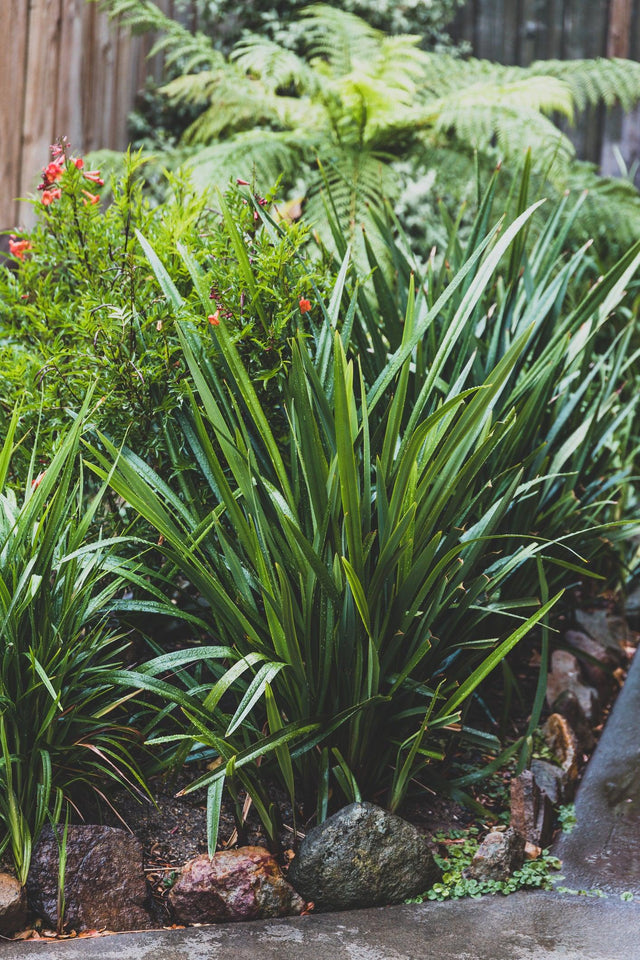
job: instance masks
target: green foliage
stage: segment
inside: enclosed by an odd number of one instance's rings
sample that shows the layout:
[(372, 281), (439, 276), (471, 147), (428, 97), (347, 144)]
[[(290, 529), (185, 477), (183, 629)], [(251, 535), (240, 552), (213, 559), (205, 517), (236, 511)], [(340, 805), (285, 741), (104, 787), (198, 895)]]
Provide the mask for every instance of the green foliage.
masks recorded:
[(23, 491), (18, 495), (7, 485), (19, 416), (14, 413), (0, 457), (0, 827), (0, 849), (9, 848), (18, 878), (25, 883), (33, 844), (45, 822), (58, 820), (63, 803), (73, 801), (90, 787), (102, 799), (117, 785), (142, 794), (145, 788), (135, 756), (141, 745), (141, 734), (128, 724), (121, 694), (105, 679), (109, 670), (121, 663), (128, 642), (115, 617), (124, 584), (143, 583), (138, 564), (116, 559), (113, 540), (87, 541), (87, 533), (104, 491), (85, 504), (77, 457), (82, 419), (67, 431), (50, 463), (37, 475), (35, 444)]
[[(534, 146), (537, 169), (561, 195), (576, 174), (596, 195), (594, 210), (617, 230), (618, 220), (609, 216), (611, 184), (603, 183), (603, 197), (598, 201), (599, 179), (584, 168), (574, 168), (574, 147), (552, 120), (560, 116), (571, 122), (576, 112), (591, 104), (620, 102), (627, 110), (640, 97), (640, 64), (619, 60), (537, 62), (524, 69), (419, 49), (420, 36), (388, 36), (347, 9), (317, 4), (303, 10), (299, 25), (284, 30), (278, 41), (261, 33), (242, 37), (227, 62), (218, 62), (192, 73), (187, 69), (165, 86), (165, 94), (177, 105), (200, 106), (202, 111), (184, 134), (184, 142), (201, 147), (190, 161), (197, 183), (204, 188), (238, 174), (250, 178), (253, 169), (261, 182), (271, 182), (283, 172), (288, 186), (306, 195), (308, 220), (323, 230), (325, 219), (323, 188), (329, 183), (342, 230), (358, 243), (361, 223), (373, 233), (372, 211), (380, 210), (384, 198), (399, 193), (393, 160), (419, 157), (424, 173), (432, 163), (439, 174), (447, 175), (447, 150), (468, 158), (476, 150), (484, 167), (501, 159), (517, 161), (525, 150)], [(171, 28), (165, 17), (159, 25), (175, 59), (189, 58), (182, 27)], [(627, 184), (626, 223), (635, 238), (640, 232), (640, 201)], [(140, 5), (142, 20), (153, 3), (136, 0), (109, 0), (105, 5), (115, 15), (126, 10), (131, 18)], [(285, 39), (288, 30), (304, 43)], [(459, 197), (459, 186), (453, 183), (454, 196)]]
[(566, 804), (559, 807), (557, 812), (557, 816), (563, 833), (570, 834), (577, 824), (576, 812), (574, 804)]
[(522, 889), (553, 889), (553, 872), (560, 870), (561, 862), (546, 849), (538, 859), (526, 861), (522, 867), (505, 880), (501, 881), (489, 880), (476, 880), (465, 876), (465, 872), (470, 865), (479, 845), (476, 828), (472, 828), (468, 831), (456, 831), (450, 835), (436, 834), (434, 838), (442, 846), (446, 844), (446, 855), (435, 855), (436, 862), (443, 872), (442, 878), (421, 896), (407, 902), (421, 903), (427, 900), (435, 900), (440, 901), (458, 899), (465, 897), (477, 898), (482, 896), (500, 894), (507, 895)]
[[(119, 441), (127, 434), (131, 444), (163, 470), (172, 468), (165, 455), (164, 423), (182, 404), (188, 388), (175, 329), (135, 234), (142, 229), (171, 265), (178, 285), (191, 284), (186, 266), (176, 250), (188, 241), (192, 257), (204, 268), (201, 281), (207, 297), (197, 297), (198, 321), (203, 327), (223, 316), (264, 399), (276, 396), (288, 353), (287, 339), (308, 324), (308, 316), (300, 312), (299, 301), (310, 294), (309, 280), (323, 286), (322, 274), (305, 267), (300, 251), (307, 238), (303, 228), (293, 225), (273, 240), (257, 228), (254, 207), (234, 190), (227, 195), (233, 216), (226, 223), (185, 181), (169, 177), (171, 197), (155, 209), (142, 197), (141, 180), (145, 166), (140, 157), (124, 156), (122, 174), (112, 182), (112, 202), (106, 207), (88, 200), (105, 191), (74, 164), (66, 144), (54, 190), (61, 192), (49, 204), (36, 200), (37, 226), (24, 238), (28, 246), (14, 272), (0, 268), (0, 403), (9, 411), (19, 395), (27, 425), (35, 427), (42, 403), (41, 449), (47, 450), (52, 436), (67, 423), (67, 408), (77, 409), (91, 385), (103, 399), (94, 416)], [(252, 290), (248, 289), (238, 263), (237, 250), (253, 263)], [(259, 202), (272, 204), (273, 194)]]
[[(319, 797), (318, 816), (325, 816), (330, 792), (338, 787), (345, 798), (377, 795), (385, 787), (392, 808), (401, 801), (412, 777), (443, 755), (448, 735), (476, 687), (533, 624), (542, 620), (557, 596), (537, 608), (531, 590), (548, 590), (535, 556), (553, 560), (560, 583), (576, 565), (565, 560), (558, 544), (539, 538), (530, 522), (545, 505), (545, 487), (566, 474), (557, 452), (568, 458), (582, 448), (564, 438), (549, 450), (530, 440), (546, 404), (551, 402), (567, 358), (568, 331), (584, 330), (569, 359), (589, 354), (589, 327), (601, 306), (605, 317), (620, 297), (639, 256), (637, 251), (565, 318), (560, 295), (580, 260), (559, 268), (545, 238), (527, 273), (541, 278), (515, 312), (524, 231), (536, 208), (525, 210), (500, 234), (488, 230), (491, 190), (474, 241), (451, 278), (406, 291), (406, 310), (397, 332), (384, 287), (375, 287), (393, 354), (381, 343), (372, 304), (355, 296), (341, 310), (348, 267), (345, 259), (331, 300), (313, 331), (312, 350), (301, 340), (295, 343), (283, 402), (290, 433), (289, 448), (279, 445), (224, 322), (210, 330), (227, 374), (222, 382), (210, 360), (211, 350), (190, 321), (187, 305), (152, 246), (144, 244), (168, 303), (183, 320), (178, 330), (198, 396), (179, 420), (201, 477), (179, 497), (136, 457), (107, 443), (107, 457), (93, 450), (98, 472), (162, 534), (167, 561), (181, 569), (208, 604), (214, 633), (231, 641), (242, 657), (259, 654), (268, 658), (246, 690), (242, 745), (232, 738), (239, 724), (222, 725), (214, 710), (207, 721), (186, 708), (194, 726), (184, 735), (207, 745), (225, 761), (193, 785), (210, 787), (243, 771), (245, 786), (255, 791), (255, 760), (298, 740), (291, 752), (276, 754), (281, 776), (292, 785), (292, 761), (308, 808)], [(479, 327), (496, 285), (505, 292), (494, 321), (494, 338), (480, 351)], [(344, 347), (358, 347), (357, 324), (366, 323), (358, 366), (347, 359)], [(266, 740), (259, 707), (268, 687), (273, 694)], [(535, 610), (514, 632), (503, 627), (527, 605)], [(563, 517), (577, 503), (568, 490), (560, 498)], [(198, 269), (191, 263), (193, 287), (201, 289)], [(501, 633), (501, 643), (485, 632), (485, 624)], [(557, 234), (558, 220), (552, 216), (548, 235)], [(278, 229), (265, 214), (265, 231)]]

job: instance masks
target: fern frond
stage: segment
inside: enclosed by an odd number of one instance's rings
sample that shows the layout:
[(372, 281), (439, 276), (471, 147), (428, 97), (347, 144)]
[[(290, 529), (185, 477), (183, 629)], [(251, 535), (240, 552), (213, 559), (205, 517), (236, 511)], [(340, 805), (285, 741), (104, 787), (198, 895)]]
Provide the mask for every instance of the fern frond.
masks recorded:
[(211, 191), (216, 186), (224, 186), (232, 179), (240, 178), (253, 181), (266, 192), (280, 177), (294, 172), (299, 165), (301, 152), (314, 148), (289, 134), (261, 130), (254, 130), (200, 150), (184, 165), (191, 174), (196, 189)]
[(578, 109), (582, 110), (589, 104), (594, 105), (601, 102), (609, 107), (619, 103), (625, 111), (630, 110), (640, 99), (640, 62), (626, 60), (597, 58), (593, 60), (547, 61), (534, 62), (527, 70), (533, 76), (544, 74), (558, 78), (568, 85)]
[(178, 64), (185, 74), (197, 69), (211, 69), (222, 66), (225, 62), (224, 58), (213, 46), (210, 39), (201, 32), (192, 32), (167, 15), (151, 0), (97, 0), (101, 9), (105, 10), (112, 19), (118, 19), (122, 25), (135, 33), (154, 32), (162, 34), (150, 51), (150, 57), (160, 52), (165, 52), (167, 66)]
[(293, 52), (268, 39), (249, 34), (236, 45), (230, 59), (244, 72), (260, 79), (264, 86), (274, 93), (282, 89), (292, 89), (299, 93), (314, 94), (317, 90), (318, 84), (316, 76), (305, 61), (300, 58)]

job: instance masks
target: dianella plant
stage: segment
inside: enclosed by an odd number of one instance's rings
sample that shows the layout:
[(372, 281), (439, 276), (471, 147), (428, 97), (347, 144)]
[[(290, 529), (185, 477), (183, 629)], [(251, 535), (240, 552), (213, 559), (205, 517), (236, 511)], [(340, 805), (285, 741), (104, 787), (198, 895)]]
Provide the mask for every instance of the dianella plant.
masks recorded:
[[(56, 453), (39, 473), (36, 440), (28, 474), (21, 489), (16, 489), (11, 466), (20, 419), (17, 410), (12, 417), (0, 455), (0, 848), (10, 852), (19, 881), (26, 882), (33, 845), (44, 825), (57, 822), (64, 806), (69, 811), (88, 793), (107, 802), (114, 787), (123, 786), (141, 795), (146, 790), (139, 768), (141, 733), (128, 722), (125, 706), (129, 694), (106, 680), (107, 671), (121, 665), (129, 641), (117, 611), (126, 585), (144, 587), (143, 570), (138, 562), (118, 558), (115, 551), (126, 538), (99, 539), (94, 526), (104, 489), (88, 497), (78, 465), (79, 442), (88, 405), (60, 441)], [(151, 609), (158, 610), (158, 602), (149, 600)]]
[[(276, 831), (265, 781), (266, 772), (279, 773), (288, 791), (322, 819), (332, 803), (361, 797), (381, 799), (396, 809), (411, 782), (429, 775), (432, 761), (443, 758), (448, 736), (466, 734), (463, 709), (480, 682), (536, 623), (543, 621), (560, 594), (550, 597), (540, 561), (548, 544), (524, 529), (502, 537), (501, 526), (517, 501), (528, 494), (517, 439), (519, 408), (508, 400), (514, 377), (532, 338), (533, 322), (524, 326), (476, 384), (469, 377), (469, 361), (455, 378), (444, 379), (454, 350), (502, 264), (536, 210), (525, 209), (507, 228), (489, 230), (433, 304), (416, 314), (416, 292), (410, 284), (400, 343), (372, 383), (364, 374), (367, 359), (351, 355), (358, 296), (346, 297), (347, 258), (314, 337), (294, 341), (282, 404), (289, 424), (289, 444), (279, 445), (224, 322), (211, 326), (212, 345), (202, 339), (165, 267), (141, 237), (165, 297), (178, 317), (182, 347), (194, 385), (193, 401), (176, 422), (192, 451), (193, 471), (173, 490), (131, 451), (117, 449), (106, 437), (91, 450), (94, 469), (160, 533), (168, 562), (181, 570), (209, 607), (210, 633), (237, 653), (239, 689), (227, 678), (185, 693), (159, 676), (176, 662), (176, 654), (162, 656), (126, 681), (180, 704), (190, 726), (177, 741), (204, 744), (219, 758), (191, 787), (209, 786), (210, 839), (215, 836), (222, 784), (248, 789), (274, 836)], [(418, 347), (447, 310), (451, 322), (416, 392)], [(519, 597), (503, 590), (513, 572), (530, 564), (530, 583), (539, 584), (538, 597)], [(182, 253), (196, 289), (203, 287), (199, 267), (184, 247)], [(216, 501), (213, 509), (202, 510), (204, 486)], [(487, 468), (493, 459), (502, 466), (493, 480)], [(203, 288), (202, 310), (208, 309), (208, 291)]]

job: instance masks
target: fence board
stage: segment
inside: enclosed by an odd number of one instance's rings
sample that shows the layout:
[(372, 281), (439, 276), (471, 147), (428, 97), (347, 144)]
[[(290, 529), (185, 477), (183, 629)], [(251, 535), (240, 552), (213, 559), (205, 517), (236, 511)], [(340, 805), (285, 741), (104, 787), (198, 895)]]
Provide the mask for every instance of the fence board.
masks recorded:
[(4, 189), (6, 201), (3, 206), (0, 194), (0, 227), (13, 225), (15, 208), (13, 197), (19, 193), (20, 175), (22, 156), (22, 120), (26, 69), (25, 71), (29, 20), (29, 5), (22, 0), (4, 0), (0, 5), (0, 93), (2, 104), (0, 112), (0, 191)]

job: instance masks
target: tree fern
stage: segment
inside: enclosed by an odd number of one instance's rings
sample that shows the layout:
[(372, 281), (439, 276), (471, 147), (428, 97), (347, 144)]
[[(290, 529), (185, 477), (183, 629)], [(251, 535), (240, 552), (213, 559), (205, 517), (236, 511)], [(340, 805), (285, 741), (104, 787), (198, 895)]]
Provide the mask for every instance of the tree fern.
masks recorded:
[[(557, 190), (570, 184), (575, 149), (551, 118), (559, 115), (570, 121), (586, 104), (620, 102), (626, 109), (640, 98), (640, 65), (618, 60), (538, 62), (527, 68), (499, 65), (485, 61), (423, 51), (416, 36), (388, 37), (349, 11), (318, 3), (302, 14), (307, 55), (299, 57), (289, 47), (255, 35), (244, 38), (225, 62), (201, 33), (194, 37), (159, 11), (150, 0), (102, 0), (110, 10), (135, 28), (161, 30), (165, 35), (153, 48), (166, 50), (174, 62), (188, 63), (191, 70), (165, 87), (166, 94), (178, 102), (202, 102), (205, 110), (185, 134), (186, 142), (207, 147), (192, 163), (199, 182), (220, 182), (237, 163), (236, 174), (245, 176), (249, 164), (259, 176), (273, 170), (277, 159), (292, 183), (304, 179), (309, 199), (308, 213), (321, 220), (323, 182), (315, 163), (319, 161), (331, 186), (338, 216), (346, 232), (356, 236), (361, 222), (373, 229), (372, 210), (380, 209), (384, 195), (394, 187), (391, 166), (394, 158), (424, 154), (443, 141), (459, 151), (475, 152), (493, 162), (499, 158), (517, 159), (531, 146), (539, 175), (547, 176)], [(261, 136), (265, 155), (260, 157)], [(591, 175), (591, 187), (599, 185)]]

